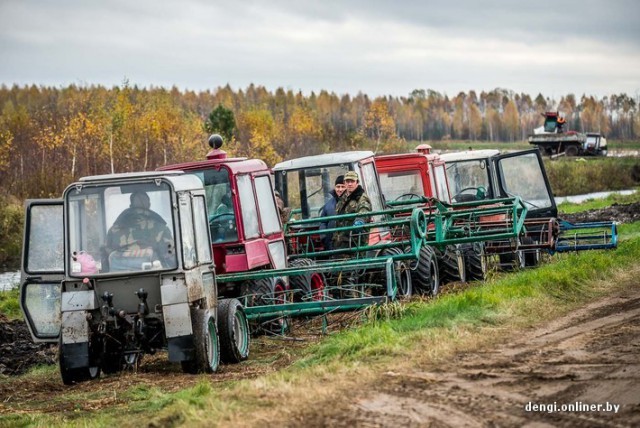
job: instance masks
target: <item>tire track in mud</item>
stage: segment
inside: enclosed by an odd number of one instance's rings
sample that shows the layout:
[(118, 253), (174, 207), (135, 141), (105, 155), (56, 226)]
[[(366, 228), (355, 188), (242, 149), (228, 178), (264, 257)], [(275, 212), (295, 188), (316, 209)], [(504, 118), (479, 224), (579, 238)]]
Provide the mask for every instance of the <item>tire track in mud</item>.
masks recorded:
[[(513, 336), (512, 341), (492, 348), (458, 354), (449, 362), (431, 367), (419, 367), (408, 373), (385, 372), (368, 391), (351, 398), (348, 405), (336, 406), (335, 411), (325, 414), (314, 411), (298, 419), (310, 425), (405, 426), (460, 427), (495, 426), (627, 427), (640, 426), (640, 286), (615, 296), (605, 297), (566, 316)], [(529, 402), (536, 404), (612, 404), (620, 405), (619, 412), (525, 412), (525, 406)]]

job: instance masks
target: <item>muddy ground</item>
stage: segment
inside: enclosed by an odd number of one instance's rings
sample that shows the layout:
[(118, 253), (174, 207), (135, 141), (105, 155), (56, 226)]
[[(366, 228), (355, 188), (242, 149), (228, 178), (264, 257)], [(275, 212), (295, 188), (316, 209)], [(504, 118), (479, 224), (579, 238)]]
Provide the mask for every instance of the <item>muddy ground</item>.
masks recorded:
[[(418, 426), (441, 427), (516, 426), (541, 427), (640, 427), (640, 279), (637, 286), (621, 294), (601, 299), (564, 317), (537, 328), (518, 332), (498, 346), (455, 355), (453, 359), (440, 365), (420, 366), (409, 372), (386, 372), (368, 386), (345, 401), (337, 400), (330, 405), (320, 406), (299, 417), (302, 426)], [(584, 411), (587, 404), (620, 406), (618, 411)], [(525, 411), (528, 403), (532, 405), (556, 405), (557, 411)], [(562, 405), (574, 405), (580, 404), (581, 411), (560, 411)]]
[(640, 220), (640, 201), (639, 203), (625, 204), (614, 204), (611, 206), (601, 209), (592, 210), (574, 214), (561, 214), (560, 217), (572, 223), (608, 221), (615, 221), (619, 223), (630, 223)]
[[(449, 362), (436, 367), (415, 367), (414, 371), (406, 373), (384, 373), (366, 393), (309, 408), (297, 421), (285, 421), (293, 425), (318, 426), (334, 425), (385, 426), (567, 426), (640, 426), (640, 280), (639, 286), (625, 294), (604, 299), (538, 329), (519, 333), (501, 347), (458, 355)], [(0, 409), (0, 413), (33, 412), (57, 413), (66, 411), (48, 400), (49, 395), (66, 391), (59, 377), (43, 380), (12, 382), (10, 377), (22, 374), (35, 365), (56, 364), (56, 345), (33, 344), (23, 321), (9, 321), (0, 314), (0, 376)], [(166, 354), (146, 358), (139, 372), (104, 377), (96, 381), (73, 386), (73, 392), (88, 393), (96, 389), (121, 390), (135, 384), (152, 385), (166, 391), (186, 388), (197, 382), (197, 377), (182, 375), (180, 368), (166, 363)], [(273, 364), (223, 366), (214, 381), (257, 377), (290, 365), (287, 352), (282, 353), (282, 341), (258, 340), (252, 348), (254, 354), (274, 354)], [(640, 220), (640, 204), (618, 205), (584, 214), (562, 216), (572, 222), (612, 220), (623, 223)], [(529, 402), (536, 404), (614, 404), (622, 406), (618, 412), (525, 412), (524, 407)], [(87, 411), (124, 404), (115, 394), (112, 399), (82, 403), (81, 407)], [(311, 340), (287, 341), (289, 347), (306, 346)]]

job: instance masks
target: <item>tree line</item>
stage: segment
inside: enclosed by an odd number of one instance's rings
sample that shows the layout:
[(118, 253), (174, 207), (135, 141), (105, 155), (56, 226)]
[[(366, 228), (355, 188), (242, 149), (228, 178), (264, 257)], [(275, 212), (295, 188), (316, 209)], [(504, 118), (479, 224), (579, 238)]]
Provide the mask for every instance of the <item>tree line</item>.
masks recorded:
[(279, 88), (272, 92), (261, 86), (251, 85), (245, 89), (234, 90), (228, 86), (209, 91), (181, 91), (176, 88), (140, 88), (126, 82), (113, 88), (74, 85), (59, 88), (38, 86), (0, 86), (0, 192), (20, 198), (58, 197), (66, 185), (82, 176), (107, 173), (152, 170), (161, 165), (205, 158), (207, 134), (217, 131), (225, 136), (226, 143), (223, 147), (230, 155), (260, 158), (270, 165), (285, 159), (333, 151), (362, 150), (390, 153), (407, 150), (407, 141), (470, 140), (501, 142), (521, 141), (542, 123), (541, 112), (560, 110), (566, 117), (569, 129), (581, 131), (599, 131), (614, 139), (634, 140), (640, 137), (640, 116), (637, 100), (624, 94), (603, 97), (583, 96), (578, 100), (572, 93), (555, 100), (539, 94), (535, 97), (499, 88), (489, 92), (461, 92), (453, 98), (432, 90), (416, 90), (404, 97), (380, 97), (372, 99), (365, 94), (339, 95), (325, 91), (308, 95)]

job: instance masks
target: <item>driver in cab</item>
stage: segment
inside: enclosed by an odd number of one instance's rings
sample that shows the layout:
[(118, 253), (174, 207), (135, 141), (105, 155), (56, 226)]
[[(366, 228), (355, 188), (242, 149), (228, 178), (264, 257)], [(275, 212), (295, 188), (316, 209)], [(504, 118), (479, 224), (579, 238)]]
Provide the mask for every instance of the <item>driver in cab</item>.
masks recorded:
[(103, 258), (103, 264), (109, 271), (121, 271), (130, 270), (135, 271), (175, 266), (176, 261), (173, 249), (173, 239), (171, 231), (162, 217), (150, 209), (150, 199), (146, 192), (138, 191), (131, 194), (130, 199), (130, 206), (121, 213), (107, 233), (106, 246), (106, 266)]

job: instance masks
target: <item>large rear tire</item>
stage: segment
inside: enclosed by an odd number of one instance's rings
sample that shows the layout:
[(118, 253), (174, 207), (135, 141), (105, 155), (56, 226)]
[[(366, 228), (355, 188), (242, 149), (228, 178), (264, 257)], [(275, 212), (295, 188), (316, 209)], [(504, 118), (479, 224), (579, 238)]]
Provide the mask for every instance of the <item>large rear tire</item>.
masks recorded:
[(466, 280), (471, 281), (476, 280), (483, 281), (486, 279), (487, 269), (486, 257), (484, 255), (484, 249), (482, 243), (473, 243), (473, 244), (464, 249), (464, 258), (466, 273)]
[(419, 257), (415, 266), (411, 266), (412, 283), (417, 293), (424, 295), (434, 296), (438, 295), (440, 282), (436, 255), (433, 248), (429, 246), (422, 246), (420, 250)]
[(579, 153), (579, 149), (578, 147), (574, 145), (570, 145), (565, 148), (565, 155), (568, 156), (577, 156)]
[[(541, 259), (540, 254), (540, 249), (528, 249), (527, 250), (523, 250), (524, 264), (525, 267), (534, 267), (539, 265)], [(522, 243), (527, 245), (535, 243), (532, 237), (526, 236), (522, 238)]]
[[(289, 277), (289, 281), (290, 287), (293, 291), (294, 301), (313, 301), (324, 300), (324, 291), (326, 281), (324, 275), (320, 272), (309, 272), (301, 275), (294, 275)], [(289, 264), (289, 267), (302, 267), (311, 266), (315, 264), (313, 260), (306, 258), (293, 259)]]
[[(287, 302), (286, 295), (286, 290), (282, 281), (274, 278), (264, 278), (247, 281), (241, 286), (241, 293), (246, 300), (246, 306), (264, 306), (278, 304), (283, 304)], [(251, 323), (251, 332), (258, 333), (283, 334), (289, 331), (290, 324), (288, 317), (282, 317), (261, 323)]]
[(238, 363), (247, 359), (249, 355), (250, 333), (248, 321), (241, 303), (236, 299), (223, 299), (218, 301), (218, 324), (220, 337), (221, 361), (228, 364)]
[(460, 266), (459, 261), (455, 247), (449, 244), (444, 251), (438, 249), (434, 249), (438, 262), (440, 283), (445, 284), (450, 282), (463, 281), (464, 283), (465, 277), (464, 266)]
[[(75, 368), (70, 368), (70, 362), (65, 355), (65, 352), (67, 345), (63, 344), (62, 337), (62, 332), (60, 335), (58, 353), (59, 367), (62, 380), (65, 385), (70, 385), (81, 382), (98, 378), (100, 374), (100, 366), (94, 366)], [(89, 358), (91, 359), (91, 351), (88, 353), (90, 354)]]
[[(401, 299), (409, 299), (412, 295), (413, 291), (411, 271), (407, 262), (403, 260), (394, 261), (394, 270), (396, 277), (396, 285), (397, 287), (396, 298)], [(386, 258), (403, 254), (402, 249), (395, 247), (389, 247), (391, 248), (386, 248), (381, 251), (378, 257)], [(386, 274), (384, 277), (386, 280)]]

